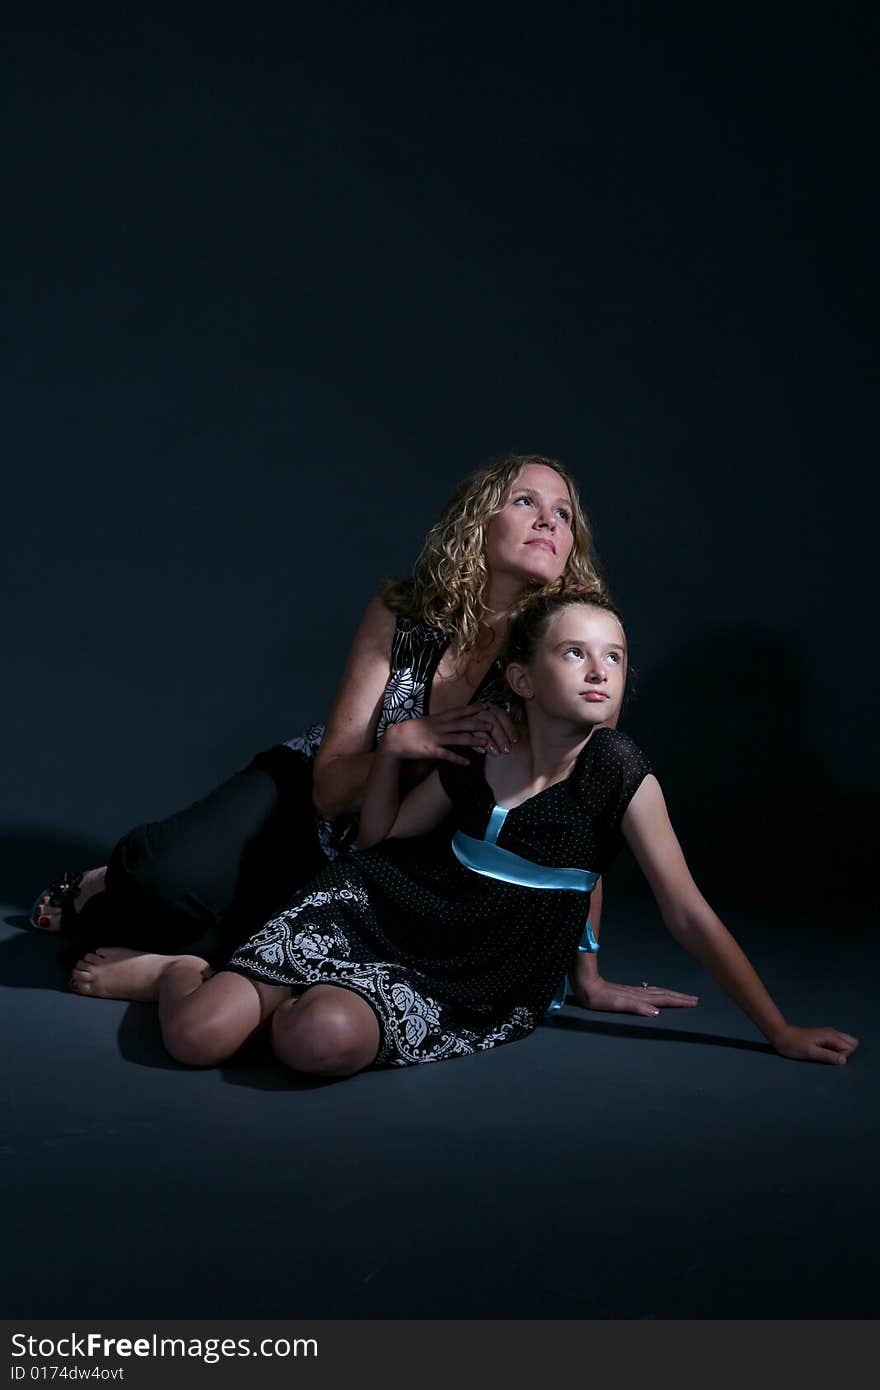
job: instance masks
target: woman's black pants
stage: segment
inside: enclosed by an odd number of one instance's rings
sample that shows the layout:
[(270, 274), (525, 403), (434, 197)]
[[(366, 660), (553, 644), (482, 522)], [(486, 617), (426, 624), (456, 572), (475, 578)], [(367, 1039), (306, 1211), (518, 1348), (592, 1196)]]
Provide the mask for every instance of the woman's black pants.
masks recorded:
[(233, 948), (279, 912), (327, 863), (318, 843), (312, 800), (312, 764), (304, 755), (281, 744), (258, 755), (253, 762), (196, 803), (166, 819), (136, 827), (120, 840), (109, 858), (105, 891), (91, 898), (79, 915), (70, 953), (78, 955), (99, 945), (122, 945), (165, 953), (181, 952), (198, 942), (214, 963), (222, 963)]

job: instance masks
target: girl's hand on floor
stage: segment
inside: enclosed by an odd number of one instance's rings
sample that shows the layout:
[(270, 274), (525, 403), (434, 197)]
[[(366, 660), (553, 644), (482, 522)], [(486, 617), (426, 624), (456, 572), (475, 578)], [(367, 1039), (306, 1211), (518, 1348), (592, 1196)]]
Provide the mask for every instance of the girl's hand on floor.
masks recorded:
[(780, 1036), (773, 1039), (773, 1047), (783, 1056), (790, 1059), (821, 1062), (839, 1065), (844, 1064), (860, 1044), (857, 1038), (830, 1027), (802, 1027), (789, 1024)]
[(575, 984), (572, 989), (573, 1001), (578, 1006), (589, 1010), (630, 1013), (642, 1016), (656, 1016), (662, 1007), (691, 1008), (698, 1004), (698, 996), (678, 992), (655, 986), (630, 986), (613, 983), (598, 977), (587, 988)]

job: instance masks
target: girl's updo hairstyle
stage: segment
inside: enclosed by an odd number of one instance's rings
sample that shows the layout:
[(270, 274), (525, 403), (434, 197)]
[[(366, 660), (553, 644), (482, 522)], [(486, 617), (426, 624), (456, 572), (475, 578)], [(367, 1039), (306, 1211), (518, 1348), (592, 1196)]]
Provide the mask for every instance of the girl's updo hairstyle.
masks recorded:
[(604, 593), (588, 520), (580, 504), (576, 483), (568, 471), (557, 461), (542, 455), (508, 455), (496, 461), (465, 480), (428, 533), (414, 567), (412, 582), (389, 580), (381, 586), (380, 595), (393, 613), (425, 621), (440, 629), (462, 654), (475, 647), (486, 612), (485, 599), (488, 577), (485, 555), (486, 529), (491, 518), (503, 509), (513, 484), (527, 465), (543, 465), (556, 471), (566, 482), (571, 502), (573, 544), (562, 579), (569, 584), (591, 586)]
[[(612, 615), (619, 623), (625, 639), (625, 631), (622, 616), (611, 600), (606, 589), (600, 584), (573, 584), (563, 578), (521, 598), (512, 608), (506, 639), (499, 659), (504, 672), (510, 663), (526, 666), (530, 664), (552, 618), (559, 612), (571, 606), (581, 604), (598, 608)], [(523, 711), (523, 702), (511, 691), (511, 699), (514, 712), (521, 716)]]

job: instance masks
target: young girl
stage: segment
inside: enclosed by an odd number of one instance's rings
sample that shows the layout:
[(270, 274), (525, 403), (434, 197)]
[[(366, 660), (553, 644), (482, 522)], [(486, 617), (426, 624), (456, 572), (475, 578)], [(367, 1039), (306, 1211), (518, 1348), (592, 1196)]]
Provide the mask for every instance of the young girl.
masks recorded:
[[(620, 707), (626, 676), (626, 640), (619, 617), (603, 600), (558, 586), (524, 601), (511, 623), (506, 652), (508, 682), (525, 709), (520, 739), (505, 760), (460, 755), (447, 745), (470, 745), (465, 732), (419, 752), (440, 760), (440, 767), (400, 802), (400, 768), (415, 750), (394, 728), (388, 730), (371, 769), (360, 820), (360, 852), (329, 867), (291, 906), (238, 949), (224, 971), (205, 981), (206, 962), (189, 956), (164, 967), (156, 982), (164, 1040), (171, 1054), (186, 1064), (209, 1065), (229, 1057), (270, 1015), (273, 1048), (280, 1058), (299, 1071), (343, 1077), (371, 1065), (440, 1061), (522, 1038), (564, 997), (564, 975), (576, 949), (598, 950), (586, 922), (590, 891), (625, 838), (638, 859), (673, 937), (699, 959), (783, 1056), (844, 1064), (858, 1040), (832, 1028), (801, 1028), (786, 1021), (738, 946), (696, 888), (670, 823), (659, 784), (637, 746), (610, 725)], [(416, 839), (445, 822), (451, 848), (434, 854)]]

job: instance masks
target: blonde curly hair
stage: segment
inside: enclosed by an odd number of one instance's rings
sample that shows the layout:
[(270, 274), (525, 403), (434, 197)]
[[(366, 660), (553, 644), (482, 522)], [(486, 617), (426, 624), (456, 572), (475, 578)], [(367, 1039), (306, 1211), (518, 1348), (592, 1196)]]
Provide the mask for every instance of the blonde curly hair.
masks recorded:
[(488, 612), (484, 601), (489, 577), (484, 551), (488, 521), (504, 507), (513, 484), (527, 465), (542, 465), (554, 469), (566, 482), (571, 500), (573, 545), (561, 580), (606, 597), (606, 588), (599, 572), (590, 524), (580, 504), (576, 483), (566, 469), (554, 459), (532, 454), (503, 456), (465, 480), (428, 533), (414, 567), (412, 581), (386, 580), (379, 593), (392, 612), (431, 623), (446, 634), (455, 648), (464, 654), (476, 645), (481, 625)]

